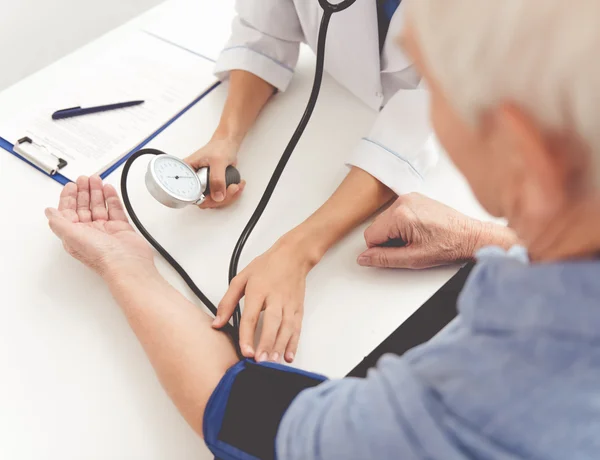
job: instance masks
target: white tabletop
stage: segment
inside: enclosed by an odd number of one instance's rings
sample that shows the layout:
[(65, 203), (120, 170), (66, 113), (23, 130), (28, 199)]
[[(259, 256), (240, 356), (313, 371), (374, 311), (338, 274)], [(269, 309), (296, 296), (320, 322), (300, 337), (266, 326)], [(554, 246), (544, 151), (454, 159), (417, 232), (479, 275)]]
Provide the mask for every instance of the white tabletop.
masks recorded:
[[(0, 310), (0, 459), (142, 459), (147, 460), (212, 458), (201, 441), (184, 422), (162, 390), (132, 332), (100, 279), (67, 255), (47, 227), (43, 209), (56, 204), (61, 186), (7, 153), (0, 151), (0, 216), (0, 239), (4, 247), (0, 269), (2, 296)], [(303, 334), (295, 365), (334, 377), (344, 376), (456, 272), (456, 267), (417, 272), (360, 268), (354, 260), (364, 248), (361, 227), (334, 248), (312, 272), (308, 280)], [(279, 95), (269, 104), (242, 149), (238, 166), (248, 183), (243, 199), (231, 207), (220, 211), (170, 210), (154, 202), (143, 186), (144, 159), (131, 169), (130, 190), (133, 205), (147, 228), (177, 259), (215, 303), (226, 290), (229, 256), (238, 236), (257, 203), (277, 161), (299, 119), (312, 84), (313, 56), (303, 49), (296, 77), (288, 92)], [(326, 75), (317, 108), (310, 123), (242, 257), (241, 267), (268, 248), (279, 236), (303, 220), (329, 196), (346, 174), (344, 159), (355, 143), (367, 132), (376, 115)], [(186, 156), (207, 141), (216, 126), (227, 90), (222, 84), (149, 145), (179, 156)], [(427, 179), (426, 193), (471, 215), (485, 217), (464, 182), (445, 158)], [(184, 284), (162, 260), (156, 260), (168, 280), (192, 299)], [(120, 170), (108, 177), (108, 182), (118, 186)], [(11, 99), (3, 93), (0, 101)]]

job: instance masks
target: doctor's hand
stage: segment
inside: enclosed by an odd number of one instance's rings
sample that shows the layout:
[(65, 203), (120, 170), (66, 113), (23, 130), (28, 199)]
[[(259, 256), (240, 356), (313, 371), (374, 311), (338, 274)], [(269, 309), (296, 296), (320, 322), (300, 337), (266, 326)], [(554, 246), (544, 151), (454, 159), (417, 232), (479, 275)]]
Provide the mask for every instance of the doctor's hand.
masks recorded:
[(238, 143), (230, 140), (212, 139), (209, 143), (191, 155), (187, 157), (184, 161), (196, 170), (205, 167), (209, 167), (210, 195), (199, 207), (204, 209), (224, 207), (232, 203), (239, 198), (245, 186), (245, 180), (238, 184), (231, 184), (226, 189), (225, 182), (225, 174), (226, 168), (230, 165), (236, 166), (239, 147)]
[[(268, 251), (254, 260), (234, 278), (228, 290), (218, 307), (218, 313), (213, 325), (217, 329), (226, 324), (240, 298), (245, 297), (240, 326), (240, 348), (245, 357), (254, 358), (258, 361), (270, 361), (277, 362), (284, 358), (288, 363), (292, 362), (297, 349), (302, 323), (306, 278), (313, 264), (308, 261), (303, 251), (284, 236)], [(264, 310), (262, 331), (258, 346), (254, 347), (255, 333), (260, 314)]]
[[(358, 263), (364, 266), (421, 269), (471, 260), (475, 257), (476, 252), (484, 246), (493, 245), (509, 248), (518, 241), (512, 230), (497, 224), (487, 223), (471, 218), (439, 202), (417, 193), (412, 193), (398, 198), (394, 204), (380, 215), (365, 232), (365, 238), (368, 248), (358, 258)], [(390, 239), (400, 239), (407, 244), (403, 247), (379, 247)]]
[(128, 221), (121, 202), (114, 187), (102, 183), (101, 177), (95, 176), (90, 178), (80, 177), (76, 183), (70, 183), (65, 186), (60, 196), (58, 209), (49, 208), (45, 211), (50, 228), (62, 241), (64, 247), (67, 252), (102, 276), (114, 275), (119, 269), (131, 269), (154, 264), (152, 250), (146, 241), (136, 233)]

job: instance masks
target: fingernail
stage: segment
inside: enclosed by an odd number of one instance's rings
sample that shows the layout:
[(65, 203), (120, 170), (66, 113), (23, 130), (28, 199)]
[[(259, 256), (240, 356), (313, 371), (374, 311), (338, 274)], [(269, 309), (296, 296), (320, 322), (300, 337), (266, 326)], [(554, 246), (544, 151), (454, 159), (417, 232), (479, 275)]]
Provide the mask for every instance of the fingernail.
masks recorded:
[(294, 353), (292, 352), (288, 352), (286, 356), (288, 361), (290, 362), (293, 361), (294, 357)]
[(220, 202), (223, 201), (224, 197), (224, 194), (221, 192), (216, 192), (213, 198), (216, 202)]
[(221, 318), (218, 314), (214, 319), (212, 325), (215, 326), (219, 324), (220, 324), (221, 320)]
[(358, 260), (358, 264), (361, 265), (366, 265), (370, 263), (370, 257), (366, 256), (359, 256)]
[(259, 357), (258, 362), (268, 361), (268, 354), (265, 352), (263, 352)]
[(244, 347), (245, 354), (251, 357), (254, 355), (254, 351), (252, 347), (248, 345)]
[(279, 354), (280, 353), (274, 352), (271, 356), (271, 361), (276, 362), (278, 362), (280, 357)]

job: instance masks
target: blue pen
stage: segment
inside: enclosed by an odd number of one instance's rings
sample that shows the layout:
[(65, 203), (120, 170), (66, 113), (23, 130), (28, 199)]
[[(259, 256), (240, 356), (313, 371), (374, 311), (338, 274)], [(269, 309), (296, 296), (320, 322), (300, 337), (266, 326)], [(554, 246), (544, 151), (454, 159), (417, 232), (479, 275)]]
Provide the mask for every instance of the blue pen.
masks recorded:
[(56, 120), (94, 113), (102, 112), (107, 111), (128, 107), (139, 105), (145, 102), (142, 100), (135, 100), (137, 101), (132, 101), (112, 104), (100, 106), (85, 108), (77, 107), (70, 108), (57, 111), (52, 114), (52, 119)]

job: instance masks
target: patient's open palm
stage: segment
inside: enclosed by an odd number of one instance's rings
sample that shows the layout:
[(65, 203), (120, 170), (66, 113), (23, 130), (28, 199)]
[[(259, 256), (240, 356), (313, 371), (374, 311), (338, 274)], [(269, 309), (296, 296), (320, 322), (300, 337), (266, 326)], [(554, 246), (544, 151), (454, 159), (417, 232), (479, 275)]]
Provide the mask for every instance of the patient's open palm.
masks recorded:
[(61, 194), (58, 209), (47, 209), (46, 213), (51, 229), (61, 240), (68, 253), (101, 274), (112, 264), (121, 264), (138, 261), (152, 262), (153, 254), (150, 247), (142, 237), (136, 233), (128, 221), (121, 202), (115, 189), (109, 185), (104, 185), (98, 176), (90, 178), (81, 177), (74, 183), (67, 184)]

